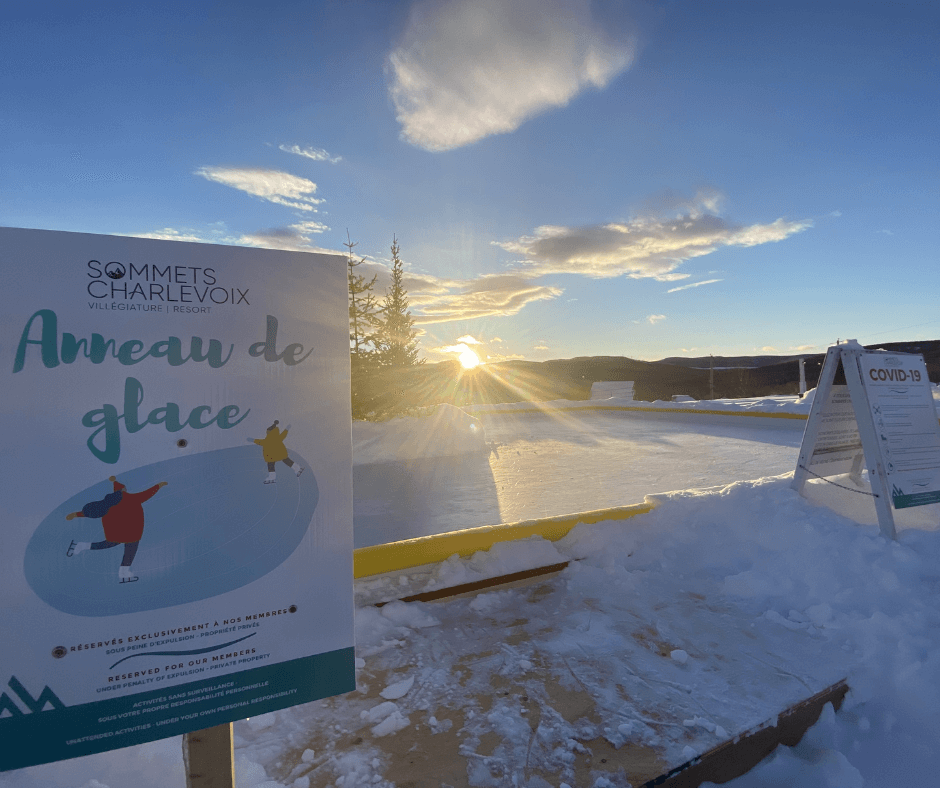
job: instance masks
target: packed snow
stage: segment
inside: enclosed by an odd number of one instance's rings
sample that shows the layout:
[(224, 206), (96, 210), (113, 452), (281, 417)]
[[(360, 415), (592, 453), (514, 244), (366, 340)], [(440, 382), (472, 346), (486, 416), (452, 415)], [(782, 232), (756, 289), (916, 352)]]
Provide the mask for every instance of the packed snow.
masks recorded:
[[(813, 480), (802, 497), (790, 488), (791, 473), (764, 473), (752, 465), (742, 480), (650, 495), (654, 511), (628, 520), (578, 526), (558, 543), (535, 539), (502, 544), (467, 558), (356, 582), (358, 691), (235, 723), (237, 788), (389, 787), (408, 778), (409, 741), (443, 742), (423, 757), (458, 751), (467, 785), (572, 786), (623, 786), (626, 778), (591, 759), (592, 752), (655, 748), (672, 767), (843, 677), (851, 690), (838, 714), (830, 706), (797, 747), (779, 749), (751, 772), (728, 785), (743, 788), (798, 785), (849, 788), (934, 784), (940, 764), (940, 505), (898, 511), (899, 540), (889, 543), (879, 535), (871, 499), (845, 479), (843, 489)], [(185, 785), (179, 737), (133, 748), (1, 774), (0, 788), (160, 788)], [(449, 456), (457, 446), (480, 452), (480, 423), (451, 413), (438, 417), (446, 435), (430, 420), (386, 425), (385, 433), (411, 431), (402, 461), (423, 450)], [(567, 560), (567, 569), (535, 586), (509, 587), (432, 603), (396, 601), (416, 589), (439, 588)], [(359, 459), (394, 458), (394, 441), (383, 442), (381, 425), (367, 425)], [(570, 720), (557, 709), (559, 695), (574, 701), (589, 694), (604, 714)], [(801, 407), (764, 397), (760, 406), (742, 400), (738, 409)], [(570, 483), (571, 511), (595, 508)], [(643, 701), (667, 699), (654, 719)], [(492, 654), (469, 662), (462, 654)]]

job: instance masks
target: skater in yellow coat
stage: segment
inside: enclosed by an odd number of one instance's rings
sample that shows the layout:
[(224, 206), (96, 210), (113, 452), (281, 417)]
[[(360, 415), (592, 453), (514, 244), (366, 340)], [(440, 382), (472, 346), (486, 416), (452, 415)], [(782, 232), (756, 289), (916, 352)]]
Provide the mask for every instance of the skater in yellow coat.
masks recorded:
[(279, 420), (275, 420), (273, 424), (267, 429), (266, 436), (262, 439), (248, 439), (262, 447), (264, 460), (266, 461), (269, 474), (264, 480), (265, 484), (276, 483), (276, 474), (275, 467), (277, 462), (284, 462), (289, 468), (293, 468), (296, 476), (300, 476), (304, 468), (290, 459), (284, 440), (288, 434), (289, 426), (282, 431), (278, 429)]

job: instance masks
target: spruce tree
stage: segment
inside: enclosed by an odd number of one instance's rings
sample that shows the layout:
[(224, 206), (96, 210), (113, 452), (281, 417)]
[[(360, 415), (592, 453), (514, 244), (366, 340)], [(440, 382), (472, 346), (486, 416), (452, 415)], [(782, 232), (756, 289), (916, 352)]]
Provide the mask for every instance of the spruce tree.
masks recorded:
[(353, 374), (368, 369), (378, 362), (377, 345), (377, 330), (380, 326), (379, 309), (373, 290), (377, 275), (369, 279), (364, 275), (356, 273), (355, 268), (365, 262), (364, 258), (357, 260), (353, 257), (352, 248), (358, 244), (351, 242), (347, 231), (348, 263), (349, 312), (351, 365)]
[(401, 250), (394, 235), (391, 248), (392, 258), (391, 287), (387, 290), (381, 310), (382, 317), (378, 333), (379, 359), (383, 367), (400, 368), (416, 366), (424, 363), (424, 359), (418, 359), (418, 351), (417, 331), (414, 327), (414, 320), (410, 313), (407, 292), (403, 284), (403, 265), (399, 255)]

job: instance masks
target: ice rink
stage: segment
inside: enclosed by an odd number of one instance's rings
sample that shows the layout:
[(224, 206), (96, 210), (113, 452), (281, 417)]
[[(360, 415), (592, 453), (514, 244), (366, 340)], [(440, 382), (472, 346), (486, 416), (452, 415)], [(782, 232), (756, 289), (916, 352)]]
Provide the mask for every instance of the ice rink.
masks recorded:
[(554, 410), (541, 413), (476, 414), (484, 426), (489, 453), (483, 452), (354, 466), (355, 547), (360, 547), (460, 529), (639, 503), (647, 494), (710, 486), (788, 472), (794, 470), (806, 421), (799, 419), (680, 413)]

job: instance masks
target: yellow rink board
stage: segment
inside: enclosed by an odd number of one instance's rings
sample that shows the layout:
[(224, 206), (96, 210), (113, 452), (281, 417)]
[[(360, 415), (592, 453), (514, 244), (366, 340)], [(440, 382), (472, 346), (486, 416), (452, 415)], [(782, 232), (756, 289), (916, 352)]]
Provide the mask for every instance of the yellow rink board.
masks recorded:
[(495, 543), (523, 539), (537, 535), (551, 541), (559, 540), (580, 523), (591, 524), (608, 520), (623, 520), (652, 511), (653, 504), (636, 504), (626, 506), (497, 525), (484, 526), (360, 548), (354, 550), (354, 577), (361, 578), (443, 561), (455, 553), (465, 558), (479, 551), (489, 549)]

